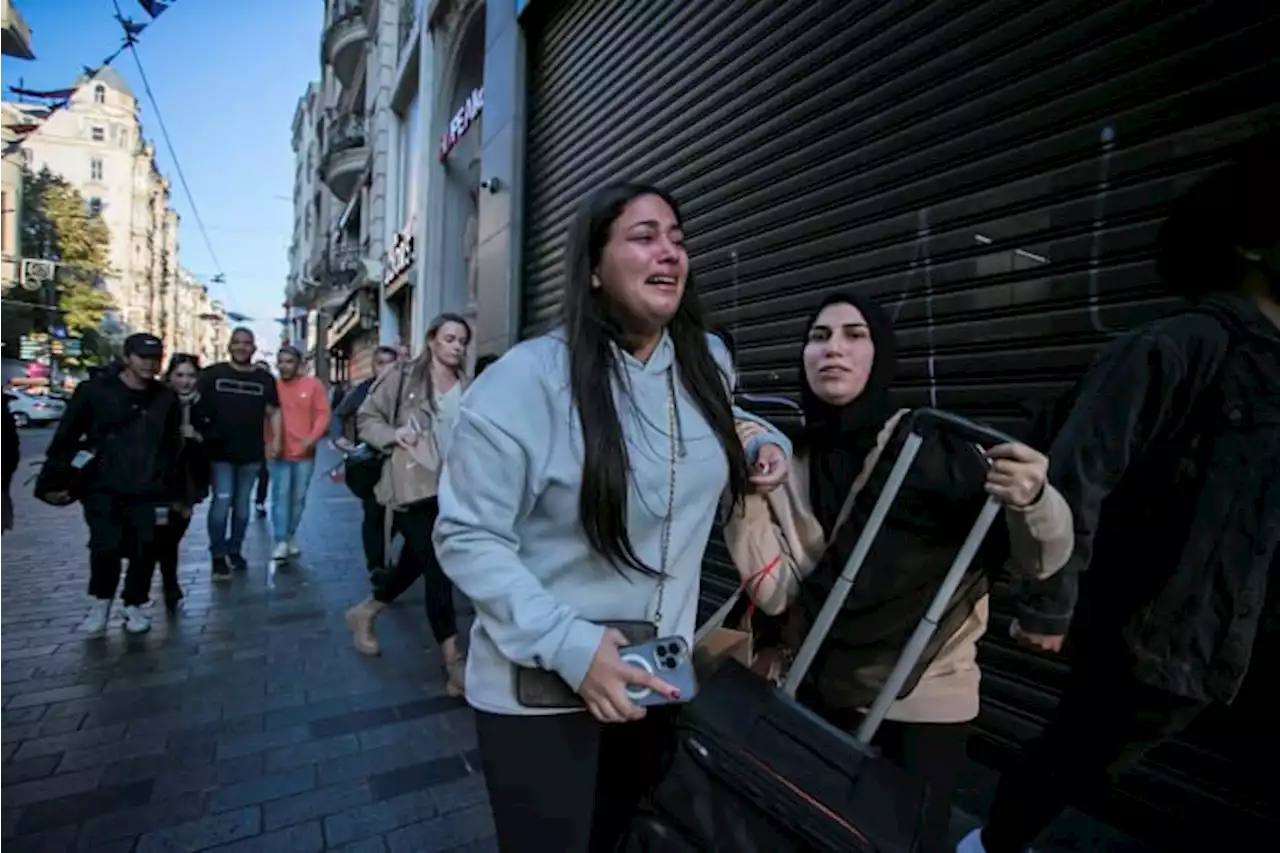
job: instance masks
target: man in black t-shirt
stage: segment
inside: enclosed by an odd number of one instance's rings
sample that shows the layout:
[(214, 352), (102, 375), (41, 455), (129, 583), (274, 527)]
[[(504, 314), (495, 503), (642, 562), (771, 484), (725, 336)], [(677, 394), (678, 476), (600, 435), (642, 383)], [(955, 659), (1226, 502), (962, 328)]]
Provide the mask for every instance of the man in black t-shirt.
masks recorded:
[[(218, 413), (221, 437), (216, 446), (210, 448), (213, 498), (207, 515), (213, 579), (228, 580), (232, 568), (243, 571), (246, 566), (241, 550), (249, 519), (252, 488), (265, 459), (278, 455), (281, 432), (278, 398), (274, 376), (251, 363), (256, 347), (253, 332), (241, 326), (232, 332), (229, 348), (230, 361), (209, 366), (201, 375), (201, 395), (211, 400)], [(264, 429), (268, 426), (274, 439), (270, 448), (265, 444)], [(228, 514), (231, 518), (231, 532), (227, 534)]]

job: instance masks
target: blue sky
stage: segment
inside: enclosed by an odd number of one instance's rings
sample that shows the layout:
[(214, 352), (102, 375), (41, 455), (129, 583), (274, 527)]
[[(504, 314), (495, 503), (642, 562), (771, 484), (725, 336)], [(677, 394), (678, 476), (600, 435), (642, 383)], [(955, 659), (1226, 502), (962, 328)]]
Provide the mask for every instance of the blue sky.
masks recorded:
[[(206, 282), (222, 267), (227, 285), (210, 285), (211, 293), (230, 309), (255, 318), (252, 324), (264, 349), (274, 350), (279, 338), (284, 285), (288, 269), (287, 249), (292, 235), (293, 154), (291, 148), (291, 123), (297, 100), (310, 80), (318, 76), (323, 4), (320, 0), (178, 0), (139, 36), (139, 55), (216, 256), (216, 264), (199, 231), (132, 57), (125, 51), (112, 65), (133, 87), (140, 102), (144, 134), (156, 143), (160, 168), (173, 184), (173, 205), (181, 216), (180, 262)], [(21, 80), (28, 89), (49, 90), (72, 86), (84, 65), (97, 65), (118, 47), (123, 37), (110, 0), (14, 0), (31, 29), (35, 61), (4, 58), (0, 70), (6, 92)], [(123, 14), (137, 22), (149, 19), (136, 0), (118, 0)]]

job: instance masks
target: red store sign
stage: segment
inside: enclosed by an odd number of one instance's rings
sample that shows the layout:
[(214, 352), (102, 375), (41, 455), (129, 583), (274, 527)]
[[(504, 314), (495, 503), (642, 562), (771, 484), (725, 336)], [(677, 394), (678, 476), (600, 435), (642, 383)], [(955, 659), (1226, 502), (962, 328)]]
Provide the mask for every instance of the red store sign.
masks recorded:
[(478, 87), (471, 92), (464, 103), (450, 120), (448, 129), (441, 139), (439, 159), (444, 161), (475, 121), (479, 118), (483, 108), (483, 87)]

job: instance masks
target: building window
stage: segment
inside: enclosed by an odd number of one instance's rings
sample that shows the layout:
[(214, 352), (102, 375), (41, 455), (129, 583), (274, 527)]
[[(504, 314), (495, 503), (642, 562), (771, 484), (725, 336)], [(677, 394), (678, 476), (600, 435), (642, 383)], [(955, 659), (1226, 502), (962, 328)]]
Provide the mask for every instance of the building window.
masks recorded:
[(101, 199), (96, 197), (91, 197), (87, 199), (87, 208), (90, 215), (100, 215), (102, 211), (103, 207)]
[(103, 142), (105, 138), (105, 132), (103, 127), (99, 126), (95, 126), (91, 128), (91, 137), (94, 142)]
[(97, 104), (105, 104), (106, 98), (106, 87), (102, 84), (97, 84), (94, 88), (94, 102)]
[(103, 180), (103, 176), (104, 172), (103, 167), (103, 161), (99, 158), (93, 158), (90, 162), (90, 180), (99, 181)]

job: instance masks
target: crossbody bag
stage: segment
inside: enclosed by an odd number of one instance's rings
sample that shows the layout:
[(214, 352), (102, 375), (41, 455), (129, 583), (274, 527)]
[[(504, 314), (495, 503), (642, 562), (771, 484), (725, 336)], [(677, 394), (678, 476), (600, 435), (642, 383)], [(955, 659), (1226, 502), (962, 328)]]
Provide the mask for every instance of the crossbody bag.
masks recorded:
[[(676, 463), (678, 450), (676, 400), (673, 370), (668, 370), (667, 404), (669, 441), (669, 458), (667, 506), (662, 523), (660, 569), (653, 621), (639, 620), (603, 620), (595, 623), (607, 628), (616, 629), (624, 635), (628, 645), (636, 645), (656, 638), (662, 621), (676, 483)], [(545, 709), (570, 709), (586, 707), (584, 701), (556, 672), (539, 667), (525, 667), (516, 665), (514, 674), (517, 700), (522, 707)]]

